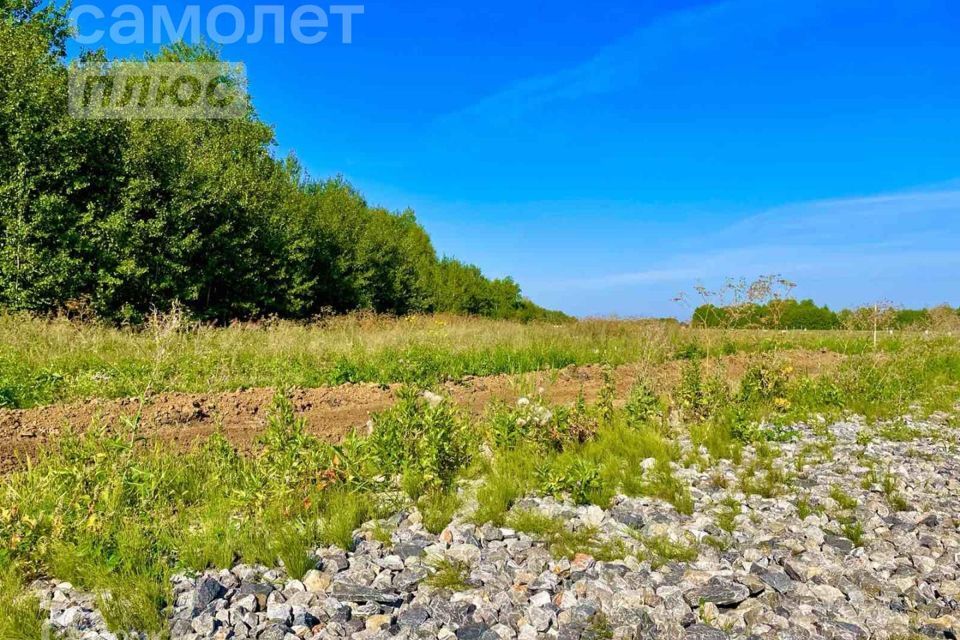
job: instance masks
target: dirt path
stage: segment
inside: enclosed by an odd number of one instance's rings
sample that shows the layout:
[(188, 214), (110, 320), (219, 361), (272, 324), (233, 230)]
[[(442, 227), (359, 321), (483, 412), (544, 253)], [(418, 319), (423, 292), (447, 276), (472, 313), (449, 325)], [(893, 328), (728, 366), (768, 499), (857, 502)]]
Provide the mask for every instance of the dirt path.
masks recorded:
[[(240, 449), (250, 450), (266, 423), (267, 411), (276, 392), (272, 389), (252, 389), (227, 393), (201, 394), (168, 393), (151, 396), (142, 405), (138, 399), (98, 400), (20, 410), (0, 410), (0, 474), (20, 467), (27, 458), (68, 430), (83, 431), (94, 425), (111, 425), (140, 411), (144, 437), (165, 442), (181, 450), (221, 429), (224, 435)], [(574, 401), (582, 389), (588, 400), (595, 398), (603, 383), (602, 367), (591, 365), (526, 374), (468, 378), (445, 386), (445, 390), (462, 408), (475, 413), (481, 412), (494, 400), (512, 401), (522, 395), (541, 389), (546, 400), (552, 403), (568, 403)], [(295, 409), (306, 421), (310, 432), (327, 441), (336, 442), (352, 429), (364, 426), (373, 414), (389, 407), (394, 401), (398, 385), (353, 384), (340, 386), (297, 390), (291, 394)], [(623, 397), (640, 374), (645, 374), (664, 390), (670, 388), (679, 375), (680, 363), (670, 362), (649, 371), (650, 365), (632, 364), (619, 367), (614, 372), (619, 398)], [(832, 353), (790, 352), (789, 359), (797, 370), (814, 374), (835, 367), (841, 356)], [(729, 377), (737, 380), (749, 361), (749, 356), (737, 355), (723, 358), (722, 363)]]

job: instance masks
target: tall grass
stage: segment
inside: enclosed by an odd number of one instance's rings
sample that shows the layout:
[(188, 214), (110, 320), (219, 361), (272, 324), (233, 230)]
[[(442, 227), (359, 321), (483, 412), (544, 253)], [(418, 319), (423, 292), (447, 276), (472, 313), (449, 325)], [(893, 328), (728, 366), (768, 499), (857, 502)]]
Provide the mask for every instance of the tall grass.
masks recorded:
[[(278, 321), (242, 324), (221, 328), (191, 324), (178, 315), (156, 317), (137, 330), (0, 312), (0, 407), (25, 407), (90, 398), (134, 397), (153, 392), (216, 392), (258, 387), (314, 387), (351, 382), (430, 384), (466, 376), (526, 372), (578, 364), (643, 362), (658, 363), (674, 358), (774, 351), (793, 348), (826, 349), (846, 354), (868, 353), (873, 350), (870, 334), (851, 332), (755, 332), (681, 328), (677, 324), (619, 320), (589, 320), (560, 325), (445, 316), (415, 316), (397, 319), (362, 315), (336, 318), (313, 324)], [(883, 335), (879, 349), (894, 353), (926, 338), (921, 334)]]

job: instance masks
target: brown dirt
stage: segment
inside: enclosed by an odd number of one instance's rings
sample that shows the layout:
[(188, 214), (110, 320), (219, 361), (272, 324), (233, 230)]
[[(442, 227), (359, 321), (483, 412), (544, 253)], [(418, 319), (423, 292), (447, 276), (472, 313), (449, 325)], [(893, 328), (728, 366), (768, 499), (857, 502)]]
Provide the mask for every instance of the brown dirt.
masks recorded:
[[(219, 429), (238, 448), (248, 451), (254, 448), (259, 433), (265, 428), (267, 410), (275, 394), (274, 389), (252, 389), (232, 392), (207, 394), (166, 393), (153, 395), (146, 399), (98, 400), (20, 410), (0, 410), (0, 474), (20, 467), (41, 448), (55, 441), (66, 431), (81, 432), (94, 426), (115, 424), (140, 412), (142, 433), (146, 439), (168, 443), (175, 450), (184, 450)], [(603, 383), (602, 367), (591, 365), (519, 375), (503, 375), (469, 378), (446, 384), (445, 390), (455, 402), (468, 411), (480, 413), (494, 400), (511, 401), (521, 395), (542, 389), (544, 398), (551, 403), (573, 402), (582, 390), (589, 401), (595, 398)], [(306, 421), (309, 431), (328, 442), (336, 442), (353, 429), (364, 426), (373, 414), (389, 407), (395, 400), (398, 385), (351, 384), (333, 387), (295, 390), (291, 398), (296, 410)], [(662, 390), (669, 390), (679, 377), (680, 363), (670, 362), (662, 365), (632, 364), (615, 369), (618, 397), (623, 397), (640, 374), (644, 374)], [(792, 351), (785, 355), (798, 372), (816, 374), (834, 368), (843, 356), (831, 352)], [(751, 360), (751, 356), (737, 354), (719, 360), (729, 378), (737, 381)]]

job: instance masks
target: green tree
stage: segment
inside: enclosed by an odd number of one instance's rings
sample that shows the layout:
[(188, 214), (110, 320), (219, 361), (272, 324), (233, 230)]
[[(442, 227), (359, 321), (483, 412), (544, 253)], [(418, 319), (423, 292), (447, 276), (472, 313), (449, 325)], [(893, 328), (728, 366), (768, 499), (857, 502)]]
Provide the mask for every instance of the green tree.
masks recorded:
[[(245, 117), (228, 120), (92, 120), (71, 118), (67, 109), (69, 67), (65, 59), (66, 7), (37, 0), (0, 0), (0, 149), (0, 302), (2, 306), (36, 312), (53, 311), (81, 300), (102, 317), (137, 323), (149, 310), (182, 303), (198, 318), (222, 321), (273, 314), (301, 318), (325, 311), (363, 309), (396, 314), (436, 310), (527, 319), (549, 317), (545, 311), (522, 297), (513, 280), (488, 280), (478, 268), (452, 260), (439, 260), (428, 235), (410, 210), (398, 213), (372, 206), (341, 177), (320, 181), (309, 180), (295, 158), (276, 158), (273, 128), (261, 121), (248, 101)], [(177, 44), (145, 57), (145, 64), (218, 61), (218, 52), (211, 47)], [(92, 52), (69, 64), (82, 68), (108, 69), (113, 63), (101, 52)]]

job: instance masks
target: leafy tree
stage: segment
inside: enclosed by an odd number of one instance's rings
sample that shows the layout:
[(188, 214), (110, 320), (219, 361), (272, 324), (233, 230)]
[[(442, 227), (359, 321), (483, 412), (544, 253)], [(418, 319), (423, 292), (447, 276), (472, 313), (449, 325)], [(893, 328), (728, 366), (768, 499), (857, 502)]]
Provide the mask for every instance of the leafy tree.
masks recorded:
[[(429, 238), (411, 210), (397, 213), (371, 206), (341, 177), (320, 181), (309, 180), (294, 157), (279, 159), (274, 155), (274, 133), (248, 102), (245, 117), (231, 120), (92, 120), (71, 118), (67, 111), (66, 8), (38, 0), (0, 0), (0, 149), (0, 302), (0, 306), (37, 312), (55, 311), (82, 302), (102, 317), (137, 323), (149, 310), (182, 303), (198, 318), (221, 321), (274, 314), (301, 319), (328, 310), (366, 309), (393, 314), (441, 311), (530, 319), (560, 319), (521, 297), (519, 287), (510, 279), (488, 280), (478, 268), (449, 259), (439, 260)], [(145, 63), (218, 61), (218, 51), (205, 46), (177, 44), (145, 57)], [(114, 64), (101, 52), (92, 52), (69, 64), (100, 69)]]

